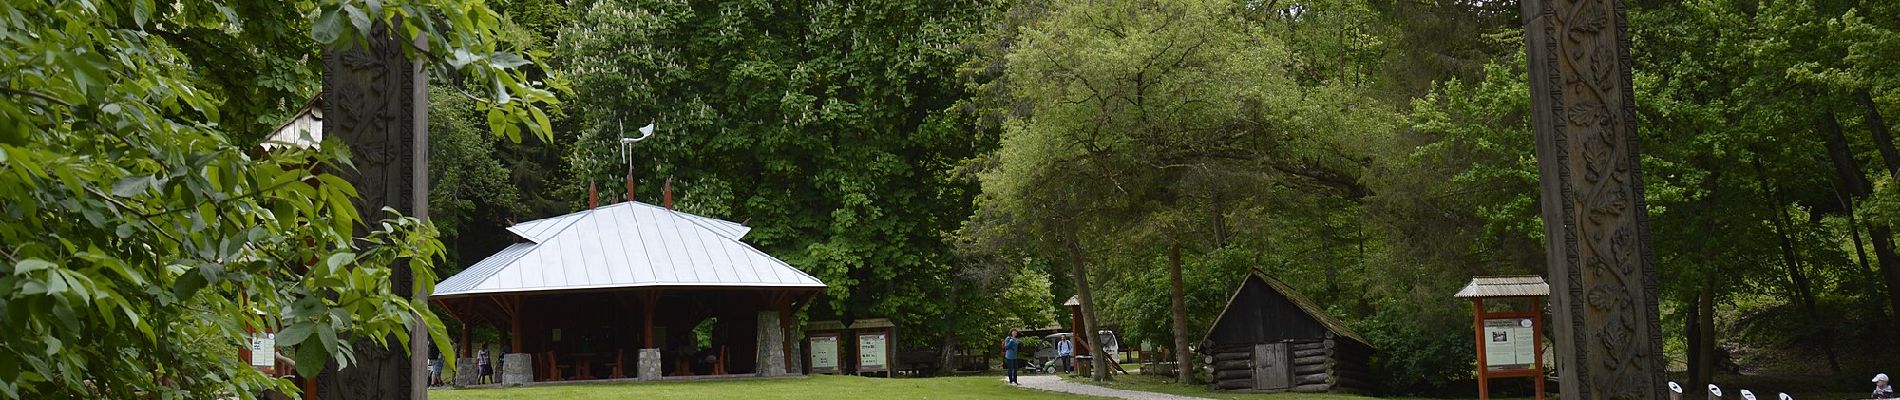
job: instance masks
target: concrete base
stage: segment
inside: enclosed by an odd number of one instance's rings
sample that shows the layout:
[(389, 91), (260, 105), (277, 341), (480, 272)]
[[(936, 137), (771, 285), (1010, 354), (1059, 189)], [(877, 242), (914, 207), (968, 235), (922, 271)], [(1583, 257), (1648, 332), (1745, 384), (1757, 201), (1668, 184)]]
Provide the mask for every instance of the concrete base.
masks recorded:
[(450, 381), (455, 386), (465, 387), (478, 384), (479, 373), (477, 365), (477, 359), (473, 357), (463, 357), (456, 360), (457, 371)]
[(658, 380), (662, 375), (661, 354), (660, 349), (655, 348), (651, 349), (640, 349), (637, 359), (638, 368), (636, 377), (640, 380)]
[(530, 383), (534, 380), (533, 367), (533, 357), (526, 353), (513, 353), (504, 355), (502, 362), (502, 370), (499, 382), (506, 386), (512, 386)]
[(779, 323), (780, 316), (777, 311), (760, 311), (757, 317), (758, 328), (757, 339), (756, 365), (755, 372), (757, 376), (781, 376), (787, 373), (787, 366), (784, 359), (785, 350), (783, 344), (784, 336)]

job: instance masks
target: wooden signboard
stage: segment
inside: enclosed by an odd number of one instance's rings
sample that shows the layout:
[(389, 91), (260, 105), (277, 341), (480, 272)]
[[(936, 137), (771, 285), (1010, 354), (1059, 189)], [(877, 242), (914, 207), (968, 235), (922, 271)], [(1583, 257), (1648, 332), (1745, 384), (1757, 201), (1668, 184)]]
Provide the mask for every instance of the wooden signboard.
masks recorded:
[(1493, 378), (1527, 377), (1534, 379), (1535, 395), (1536, 400), (1544, 400), (1545, 376), (1543, 362), (1542, 342), (1539, 333), (1542, 329), (1541, 297), (1525, 296), (1531, 305), (1529, 311), (1490, 312), (1485, 309), (1485, 298), (1473, 298), (1474, 308), (1474, 329), (1477, 336), (1477, 349), (1479, 396), (1481, 400), (1489, 400), (1489, 380)]
[(808, 336), (808, 349), (810, 350), (808, 363), (812, 373), (827, 374), (837, 374), (840, 370), (839, 335), (835, 333), (821, 333)]
[[(1543, 298), (1549, 295), (1549, 285), (1539, 276), (1497, 276), (1493, 277), (1476, 277), (1454, 297), (1471, 299), (1473, 303), (1473, 325), (1476, 348), (1476, 366), (1480, 400), (1489, 400), (1489, 381), (1494, 378), (1524, 377), (1534, 379), (1535, 399), (1544, 400), (1546, 383), (1541, 334), (1543, 330)], [(1491, 300), (1493, 305), (1509, 306), (1496, 311), (1487, 308), (1486, 301)]]

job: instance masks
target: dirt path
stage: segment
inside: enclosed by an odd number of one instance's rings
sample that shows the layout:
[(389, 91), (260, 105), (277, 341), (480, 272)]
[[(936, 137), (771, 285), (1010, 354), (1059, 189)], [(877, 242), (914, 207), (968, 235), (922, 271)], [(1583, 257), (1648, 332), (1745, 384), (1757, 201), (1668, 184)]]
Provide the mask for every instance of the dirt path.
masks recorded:
[(1150, 392), (1107, 388), (1098, 386), (1065, 381), (1054, 375), (1029, 375), (1019, 377), (1020, 388), (1041, 390), (1081, 395), (1105, 397), (1133, 400), (1196, 400), (1201, 398)]

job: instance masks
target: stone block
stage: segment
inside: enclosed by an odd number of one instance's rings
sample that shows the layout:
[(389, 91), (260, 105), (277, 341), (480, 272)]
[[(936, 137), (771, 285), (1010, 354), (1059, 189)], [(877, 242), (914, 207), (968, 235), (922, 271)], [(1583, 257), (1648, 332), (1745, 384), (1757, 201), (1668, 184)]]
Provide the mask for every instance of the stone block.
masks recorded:
[(470, 386), (478, 383), (479, 373), (477, 363), (477, 359), (473, 357), (463, 357), (457, 359), (455, 375), (453, 377), (452, 383), (456, 386)]
[(780, 327), (778, 311), (760, 311), (757, 316), (758, 322), (757, 345), (755, 374), (759, 376), (780, 376), (785, 375), (787, 371), (784, 359), (784, 333)]
[(640, 349), (637, 360), (638, 369), (636, 377), (640, 380), (656, 380), (660, 378), (662, 373), (661, 353), (659, 349), (653, 348), (651, 349)]
[(533, 359), (532, 355), (525, 353), (511, 353), (503, 356), (500, 383), (507, 386), (521, 385), (532, 382), (534, 378)]

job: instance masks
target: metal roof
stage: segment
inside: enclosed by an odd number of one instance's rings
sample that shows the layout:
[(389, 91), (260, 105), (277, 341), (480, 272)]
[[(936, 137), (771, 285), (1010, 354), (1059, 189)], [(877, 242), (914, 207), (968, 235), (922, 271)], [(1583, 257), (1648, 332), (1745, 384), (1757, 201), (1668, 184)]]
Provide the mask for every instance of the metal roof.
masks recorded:
[(581, 289), (648, 287), (746, 287), (821, 288), (826, 286), (814, 277), (739, 241), (750, 229), (733, 222), (689, 214), (639, 202), (624, 202), (561, 216), (519, 223), (507, 229), (530, 241), (514, 244), (438, 284), (434, 296), (449, 297), (478, 294)]
[(1476, 277), (1454, 296), (1460, 298), (1483, 297), (1543, 296), (1549, 296), (1550, 286), (1542, 277), (1533, 275), (1515, 276)]
[(316, 148), (323, 138), (323, 119), (322, 100), (321, 96), (316, 96), (301, 108), (288, 120), (267, 136), (259, 146), (266, 150), (273, 150), (277, 147)]

